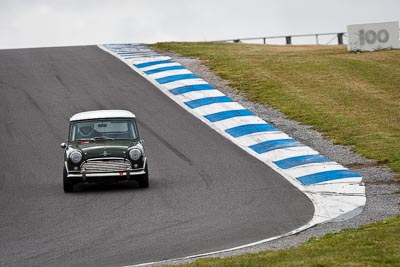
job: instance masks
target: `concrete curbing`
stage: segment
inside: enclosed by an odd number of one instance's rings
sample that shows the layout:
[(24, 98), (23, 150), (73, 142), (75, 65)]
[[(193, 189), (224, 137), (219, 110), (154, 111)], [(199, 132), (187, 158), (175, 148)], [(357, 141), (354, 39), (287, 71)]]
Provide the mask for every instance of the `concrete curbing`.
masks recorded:
[(297, 233), (318, 224), (330, 221), (339, 221), (348, 219), (360, 213), (366, 201), (364, 184), (360, 175), (350, 171), (341, 165), (326, 158), (313, 149), (302, 144), (264, 121), (228, 97), (169, 57), (155, 52), (143, 45), (137, 44), (113, 44), (109, 45), (99, 45), (100, 48), (118, 58), (157, 87), (165, 94), (186, 110), (247, 152), (263, 162), (280, 174), (310, 198), (315, 208), (313, 219), (305, 225), (286, 234), (231, 249), (199, 255), (190, 256), (186, 258), (194, 258), (234, 250), (259, 244)]

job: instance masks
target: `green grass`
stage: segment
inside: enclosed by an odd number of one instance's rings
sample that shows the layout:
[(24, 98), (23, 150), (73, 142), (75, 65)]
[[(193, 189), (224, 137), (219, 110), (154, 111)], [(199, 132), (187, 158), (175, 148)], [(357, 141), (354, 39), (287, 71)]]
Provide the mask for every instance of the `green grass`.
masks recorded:
[(175, 51), (185, 56), (199, 57), (210, 69), (223, 78), (229, 81), (231, 86), (246, 93), (249, 100), (266, 104), (280, 110), (293, 119), (312, 126), (317, 130), (323, 132), (337, 144), (354, 145), (355, 151), (380, 163), (386, 163), (394, 172), (400, 173), (400, 50), (356, 54), (348, 53), (344, 46), (282, 46), (212, 43), (157, 43), (156, 48)]
[(191, 264), (183, 265), (192, 267), (199, 266), (259, 266), (400, 266), (400, 217), (396, 217), (385, 221), (364, 226), (359, 229), (349, 229), (336, 234), (329, 234), (319, 239), (312, 239), (305, 243), (295, 248), (275, 251), (268, 251), (255, 254), (245, 254), (237, 257), (221, 259), (210, 258), (198, 260)]
[[(325, 133), (338, 144), (353, 145), (355, 151), (365, 156), (386, 164), (399, 174), (400, 170), (400, 50), (355, 54), (348, 53), (344, 46), (278, 46), (211, 43), (157, 43), (156, 48), (175, 51), (185, 56), (191, 56), (199, 58), (212, 70), (221, 77), (229, 81), (231, 86), (246, 93), (249, 100), (266, 104), (280, 110), (293, 119), (312, 126), (317, 130)], [(255, 254), (246, 254), (238, 257), (222, 259), (201, 259), (187, 266), (400, 266), (400, 217), (354, 229), (346, 230), (336, 234), (329, 234), (318, 240), (313, 239), (295, 248), (276, 251), (268, 251)]]

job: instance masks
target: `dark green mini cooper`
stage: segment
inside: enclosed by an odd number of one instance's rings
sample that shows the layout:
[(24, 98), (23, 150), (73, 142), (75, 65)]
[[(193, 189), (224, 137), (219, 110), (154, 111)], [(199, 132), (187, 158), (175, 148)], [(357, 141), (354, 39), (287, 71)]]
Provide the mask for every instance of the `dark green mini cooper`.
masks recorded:
[(61, 147), (65, 149), (64, 155), (63, 186), (65, 192), (72, 192), (75, 184), (80, 183), (120, 181), (127, 180), (136, 180), (141, 188), (147, 188), (149, 185), (148, 166), (143, 145), (138, 133), (135, 116), (133, 113), (123, 110), (99, 110), (79, 113), (70, 118), (70, 123), (68, 143), (62, 143)]

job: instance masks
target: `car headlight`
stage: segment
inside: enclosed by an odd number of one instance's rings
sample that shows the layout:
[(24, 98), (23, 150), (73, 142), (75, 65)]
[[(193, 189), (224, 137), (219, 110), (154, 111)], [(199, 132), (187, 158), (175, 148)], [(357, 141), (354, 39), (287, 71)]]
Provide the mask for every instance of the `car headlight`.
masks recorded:
[(129, 151), (129, 155), (132, 160), (137, 160), (141, 157), (142, 153), (141, 150), (138, 149), (138, 148), (134, 148)]
[(77, 163), (79, 163), (80, 162), (82, 158), (82, 154), (78, 151), (73, 151), (70, 155), (70, 157), (69, 155), (71, 161), (76, 164)]

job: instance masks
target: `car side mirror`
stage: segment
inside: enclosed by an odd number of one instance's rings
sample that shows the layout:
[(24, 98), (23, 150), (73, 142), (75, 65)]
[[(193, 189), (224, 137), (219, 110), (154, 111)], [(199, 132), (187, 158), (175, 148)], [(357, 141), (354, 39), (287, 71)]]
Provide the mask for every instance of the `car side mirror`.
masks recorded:
[(61, 145), (61, 148), (65, 149), (67, 145), (65, 144), (67, 143), (61, 143), (60, 147)]
[(142, 139), (139, 141), (143, 144), (144, 144), (144, 140)]

